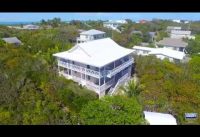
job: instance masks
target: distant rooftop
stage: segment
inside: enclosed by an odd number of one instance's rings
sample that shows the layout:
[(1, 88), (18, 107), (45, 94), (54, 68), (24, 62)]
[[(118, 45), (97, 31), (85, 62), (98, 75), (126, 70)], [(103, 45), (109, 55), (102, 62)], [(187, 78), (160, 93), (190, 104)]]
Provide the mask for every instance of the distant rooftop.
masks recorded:
[(3, 38), (4, 41), (11, 44), (21, 44), (22, 42), (16, 37), (10, 37), (8, 38)]
[(171, 30), (171, 34), (182, 35), (190, 35), (191, 33), (191, 31), (181, 30)]
[(167, 29), (172, 29), (181, 30), (181, 27), (177, 26), (168, 26)]
[(175, 47), (186, 47), (188, 44), (181, 39), (175, 38), (164, 38), (164, 39), (158, 42), (157, 44), (160, 45), (168, 46)]
[(125, 20), (110, 20), (106, 22), (103, 23), (108, 24), (126, 24), (128, 22)]
[(105, 32), (93, 29), (79, 33), (82, 35), (93, 35), (104, 34)]
[(28, 24), (29, 25), (25, 25), (24, 24), (23, 29), (39, 29), (39, 26), (38, 25)]

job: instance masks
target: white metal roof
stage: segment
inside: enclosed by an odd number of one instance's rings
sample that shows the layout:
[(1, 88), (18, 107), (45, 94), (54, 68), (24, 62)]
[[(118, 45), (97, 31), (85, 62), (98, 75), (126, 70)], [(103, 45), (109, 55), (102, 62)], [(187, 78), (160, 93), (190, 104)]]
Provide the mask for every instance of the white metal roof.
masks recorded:
[(150, 124), (151, 125), (177, 125), (176, 119), (175, 119), (173, 115), (169, 114), (162, 113), (152, 112), (144, 111), (145, 117), (145, 118)]
[(79, 33), (82, 35), (93, 35), (104, 34), (105, 32), (93, 29)]
[(132, 53), (133, 51), (132, 49), (128, 49), (120, 46), (110, 38), (106, 38), (97, 40), (93, 41), (90, 41), (86, 43), (82, 43), (78, 44), (74, 47), (68, 51), (58, 53), (54, 54), (54, 56), (71, 60), (94, 66), (99, 67), (101, 67), (116, 60), (125, 56)]
[(168, 48), (153, 48), (138, 46), (134, 46), (133, 48), (134, 50), (138, 50), (149, 51), (149, 53), (147, 54), (154, 55), (162, 55), (176, 59), (182, 60), (185, 56), (185, 53), (180, 51), (173, 50)]

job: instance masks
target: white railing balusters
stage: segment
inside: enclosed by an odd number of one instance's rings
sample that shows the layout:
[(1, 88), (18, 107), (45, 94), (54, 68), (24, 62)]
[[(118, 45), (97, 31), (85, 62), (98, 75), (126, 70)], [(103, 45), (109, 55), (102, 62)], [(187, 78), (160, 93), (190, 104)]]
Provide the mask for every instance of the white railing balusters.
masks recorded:
[(69, 69), (74, 70), (78, 72), (86, 74), (85, 73), (87, 74), (85, 75), (89, 75), (94, 77), (99, 78), (99, 73), (100, 72), (96, 71), (82, 67), (72, 64), (67, 63), (62, 61), (58, 61), (58, 65)]

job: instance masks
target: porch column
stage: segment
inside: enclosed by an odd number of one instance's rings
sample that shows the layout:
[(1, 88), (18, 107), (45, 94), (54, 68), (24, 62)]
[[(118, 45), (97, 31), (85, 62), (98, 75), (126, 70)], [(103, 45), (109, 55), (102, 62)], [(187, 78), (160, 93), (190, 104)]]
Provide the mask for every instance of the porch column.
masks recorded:
[[(105, 75), (103, 75), (104, 80), (104, 84), (103, 85), (105, 84)], [(104, 74), (105, 72), (105, 65), (104, 67)]]
[(70, 60), (68, 60), (67, 65), (67, 72), (69, 76), (69, 69), (70, 67), (69, 66)]
[(58, 72), (59, 76), (61, 76), (60, 71), (60, 66), (58, 64)]
[(100, 71), (100, 66), (99, 69), (99, 91), (101, 92), (100, 82), (101, 78)]
[[(115, 82), (115, 77), (116, 73), (114, 76), (114, 84)], [(115, 60), (114, 62), (114, 70), (115, 68)]]

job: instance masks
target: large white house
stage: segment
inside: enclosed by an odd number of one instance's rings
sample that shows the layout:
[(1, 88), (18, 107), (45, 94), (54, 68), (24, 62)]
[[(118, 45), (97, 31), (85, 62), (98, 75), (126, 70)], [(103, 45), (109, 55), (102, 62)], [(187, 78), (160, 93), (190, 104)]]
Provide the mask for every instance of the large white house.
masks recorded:
[(105, 39), (100, 39), (78, 44), (68, 51), (57, 53), (52, 56), (57, 57), (58, 65), (58, 71), (60, 75), (62, 75), (68, 79), (71, 79), (88, 88), (94, 91), (101, 97), (107, 94), (112, 94), (118, 86), (123, 83), (130, 78), (133, 65), (133, 59), (132, 54), (133, 50), (122, 47), (109, 38), (103, 38)]
[(105, 38), (105, 32), (93, 29), (90, 30), (81, 32), (80, 35), (81, 36), (77, 38), (77, 43), (82, 43), (94, 40)]
[(184, 52), (182, 52), (174, 50), (167, 48), (152, 48), (139, 46), (135, 46), (133, 47), (134, 51), (135, 54), (145, 56), (150, 55), (154, 55), (158, 58), (162, 60), (165, 59), (169, 59), (169, 61), (173, 62), (182, 61), (184, 60), (186, 56)]

